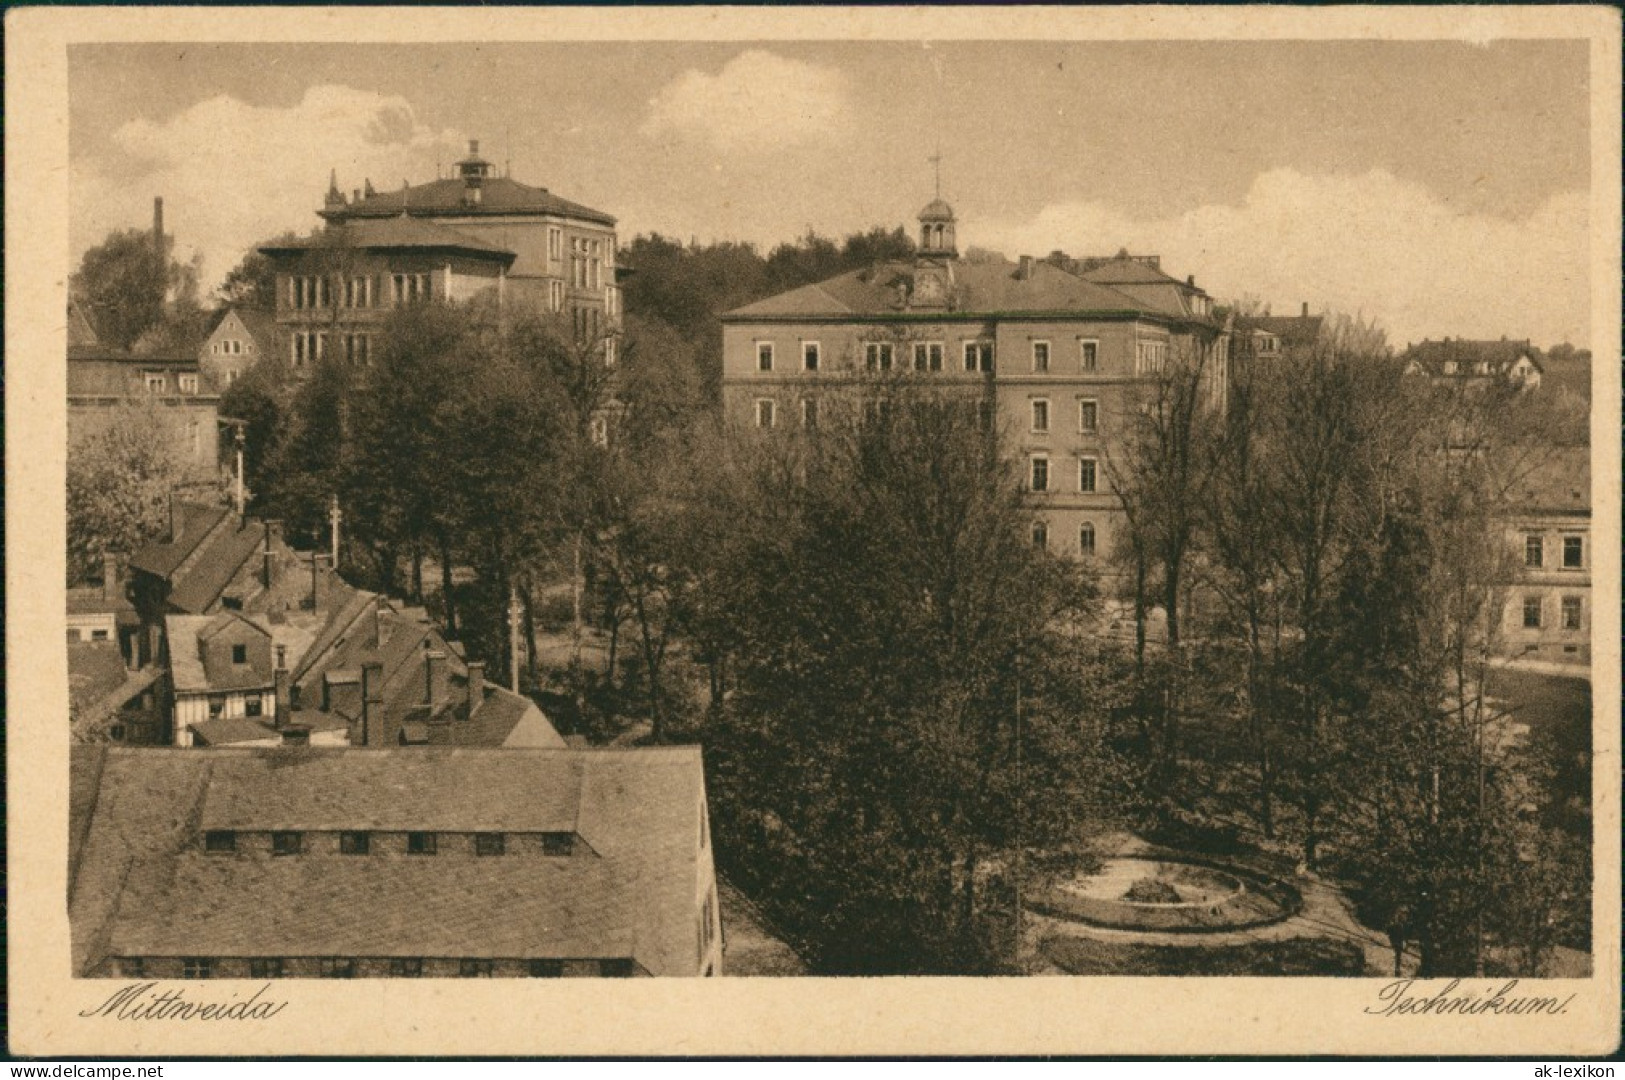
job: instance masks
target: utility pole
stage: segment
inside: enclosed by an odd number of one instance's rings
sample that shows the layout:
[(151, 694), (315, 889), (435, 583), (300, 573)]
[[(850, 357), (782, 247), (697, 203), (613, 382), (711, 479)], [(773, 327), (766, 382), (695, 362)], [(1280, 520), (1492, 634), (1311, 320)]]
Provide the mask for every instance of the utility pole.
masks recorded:
[(336, 571), (339, 565), (340, 532), (342, 516), (336, 493), (330, 496), (329, 512), (330, 538), (330, 556), (332, 568)]
[(520, 632), (522, 611), (516, 587), (510, 590), (510, 602), (507, 610), (509, 635), (510, 690), (518, 694), (520, 687), (519, 677), (521, 660), (520, 641)]

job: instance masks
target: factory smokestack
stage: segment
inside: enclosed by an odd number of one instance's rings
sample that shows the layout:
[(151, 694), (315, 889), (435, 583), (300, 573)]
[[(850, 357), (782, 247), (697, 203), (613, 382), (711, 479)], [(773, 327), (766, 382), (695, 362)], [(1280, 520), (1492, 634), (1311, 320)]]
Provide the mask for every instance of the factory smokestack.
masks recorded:
[(165, 242), (163, 208), (163, 197), (155, 197), (153, 213), (153, 240), (156, 252), (161, 259), (165, 254)]

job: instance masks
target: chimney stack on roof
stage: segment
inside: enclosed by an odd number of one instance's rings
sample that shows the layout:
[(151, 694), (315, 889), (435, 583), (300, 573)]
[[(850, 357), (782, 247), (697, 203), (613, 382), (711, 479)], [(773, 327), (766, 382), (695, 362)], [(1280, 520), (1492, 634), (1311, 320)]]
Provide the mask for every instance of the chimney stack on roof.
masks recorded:
[(163, 201), (162, 197), (155, 197), (154, 201), (153, 224), (153, 241), (156, 254), (162, 259), (165, 254), (165, 243)]
[(483, 705), (485, 676), (485, 661), (470, 661), (467, 665), (467, 687), (468, 699), (467, 718), (472, 720), (473, 714)]
[(274, 715), (274, 725), (279, 730), (288, 730), (291, 718), (291, 690), (290, 673), (286, 666), (285, 646), (277, 645), (277, 661), (274, 673), (274, 690), (275, 694)]
[(102, 596), (104, 600), (113, 601), (120, 598), (120, 584), (118, 570), (118, 558), (113, 552), (104, 552), (102, 556), (103, 573)]
[(425, 703), (431, 710), (435, 710), (445, 703), (449, 695), (449, 671), (446, 652), (436, 649), (425, 649)]
[(1301, 318), (1309, 318), (1309, 305), (1307, 301), (1302, 302), (1302, 307)]
[(368, 661), (361, 666), (361, 746), (369, 745), (372, 734), (371, 727), (374, 721), (382, 719), (383, 664), (376, 661)]
[(1020, 255), (1017, 276), (1017, 280), (1027, 280), (1032, 277), (1033, 267), (1033, 257), (1029, 255)]
[(263, 583), (267, 589), (271, 588), (275, 582), (274, 564), (276, 543), (280, 540), (281, 526), (281, 521), (267, 519), (263, 524), (264, 541), (262, 554), (263, 570)]

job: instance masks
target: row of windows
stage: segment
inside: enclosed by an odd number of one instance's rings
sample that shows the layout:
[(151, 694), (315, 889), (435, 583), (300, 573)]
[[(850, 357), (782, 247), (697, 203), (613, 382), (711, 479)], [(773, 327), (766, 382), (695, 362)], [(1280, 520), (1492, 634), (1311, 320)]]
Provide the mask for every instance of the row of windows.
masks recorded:
[(576, 237), (571, 239), (571, 284), (578, 288), (599, 288), (602, 280), (602, 241)]
[[(1561, 569), (1584, 569), (1584, 538), (1580, 536), (1563, 536), (1561, 540)], [(1529, 568), (1543, 568), (1545, 561), (1545, 546), (1544, 537), (1536, 532), (1525, 535), (1525, 565)]]
[[(291, 335), (291, 361), (297, 369), (319, 361), (326, 356), (330, 334), (324, 331), (299, 331)], [(371, 346), (372, 334), (359, 332), (348, 332), (334, 335), (341, 350), (342, 358), (348, 363), (366, 366), (370, 365), (372, 360)]]
[[(432, 963), (436, 974), (450, 975), (450, 964), (455, 964), (458, 978), (494, 978), (500, 964), (502, 973), (534, 978), (591, 977), (628, 978), (634, 976), (634, 961), (624, 958), (596, 959), (540, 959), (505, 961), (481, 958), (449, 959)], [(221, 961), (208, 957), (187, 957), (178, 962), (180, 978), (197, 979), (241, 976), (227, 968), (242, 966), (240, 961)], [(364, 962), (370, 973), (395, 978), (417, 978), (425, 976), (425, 958), (381, 958)], [(247, 960), (247, 977), (259, 979), (293, 977), (295, 967), (308, 968), (312, 965), (277, 957), (262, 957)], [(323, 978), (353, 979), (360, 976), (364, 963), (360, 958), (335, 957), (315, 959), (313, 974)], [(122, 958), (119, 963), (120, 973), (127, 979), (163, 975), (172, 964), (140, 958)]]
[(1143, 375), (1160, 373), (1166, 366), (1169, 345), (1166, 341), (1141, 341), (1137, 343), (1136, 358), (1136, 374)]
[[(316, 310), (336, 306), (353, 309), (366, 309), (383, 305), (383, 278), (369, 275), (332, 278), (325, 276), (296, 276), (289, 279), (288, 305), (295, 310)], [(396, 273), (389, 276), (390, 291), (389, 302), (394, 305), (428, 301), (431, 296), (431, 272)]]
[[(1034, 492), (1047, 492), (1052, 490), (1050, 482), (1051, 478), (1050, 460), (1047, 455), (1037, 454), (1030, 457), (1029, 489)], [(1082, 456), (1077, 459), (1078, 467), (1078, 491), (1082, 493), (1095, 493), (1098, 489), (1098, 459), (1091, 456)]]
[[(1576, 631), (1582, 629), (1583, 613), (1583, 598), (1579, 596), (1565, 596), (1560, 598), (1560, 629), (1567, 631)], [(1541, 629), (1544, 625), (1544, 598), (1538, 595), (1530, 595), (1523, 598), (1522, 623), (1525, 629)]]
[[(1093, 434), (1098, 432), (1099, 408), (1097, 399), (1079, 399), (1078, 404), (1078, 433)], [(1039, 434), (1048, 433), (1050, 429), (1050, 401), (1044, 397), (1031, 400), (1031, 432)]]
[[(993, 342), (984, 340), (962, 341), (961, 359), (964, 372), (991, 373), (995, 370)], [(935, 372), (944, 370), (946, 345), (939, 341), (912, 342), (909, 353), (913, 370), (920, 372)], [(895, 342), (864, 342), (863, 346), (865, 367), (869, 371), (889, 371), (893, 369), (896, 355)], [(1078, 338), (1078, 357), (1079, 371), (1092, 372), (1098, 369), (1099, 340)], [(1032, 341), (1032, 371), (1039, 374), (1051, 372), (1051, 344), (1048, 340)], [(804, 340), (801, 344), (801, 369), (808, 372), (818, 371), (821, 363), (821, 342)], [(760, 340), (757, 344), (757, 367), (759, 372), (772, 372), (775, 364), (775, 344)]]
[[(758, 428), (770, 429), (777, 426), (779, 414), (775, 398), (755, 398), (755, 423)], [(814, 397), (804, 397), (799, 400), (801, 425), (805, 428), (817, 428), (820, 414), (820, 401)], [(885, 416), (890, 406), (885, 400), (866, 399), (861, 402), (863, 422), (868, 423), (877, 423)], [(995, 409), (991, 402), (983, 401), (977, 403), (977, 421), (979, 429), (985, 431), (992, 430)]]
[[(297, 831), (275, 831), (271, 833), (272, 854), (277, 856), (298, 855), (305, 851), (305, 833)], [(340, 831), (338, 848), (343, 855), (370, 855), (373, 850), (372, 834), (366, 831)], [(542, 854), (549, 856), (569, 856), (575, 850), (575, 834), (566, 832), (540, 833)], [(508, 852), (507, 834), (498, 832), (474, 833), (474, 852), (480, 856), (501, 856)], [(238, 851), (238, 833), (233, 830), (209, 830), (204, 833), (204, 850), (211, 853), (231, 853)], [(431, 832), (407, 832), (406, 852), (410, 855), (433, 855), (438, 853), (438, 834)]]
[[(1080, 554), (1093, 557), (1096, 551), (1096, 530), (1094, 524), (1085, 522), (1079, 527), (1078, 546)], [(1033, 523), (1031, 535), (1033, 545), (1040, 549), (1047, 549), (1049, 545), (1049, 525), (1041, 520)]]
[[(211, 344), (211, 355), (242, 355), (244, 351), (244, 342), (238, 339), (229, 339)], [(248, 352), (253, 352), (253, 347), (251, 343), (248, 347)]]
[[(148, 394), (167, 394), (168, 378), (164, 372), (146, 372), (144, 376), (144, 384)], [(184, 373), (175, 375), (178, 393), (189, 395), (199, 393), (199, 377), (195, 374)]]

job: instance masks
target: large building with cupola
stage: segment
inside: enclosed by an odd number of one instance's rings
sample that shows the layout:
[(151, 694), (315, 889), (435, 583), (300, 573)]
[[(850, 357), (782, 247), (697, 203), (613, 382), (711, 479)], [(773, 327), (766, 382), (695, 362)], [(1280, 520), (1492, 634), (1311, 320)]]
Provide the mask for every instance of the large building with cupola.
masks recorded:
[(260, 248), (273, 262), (276, 281), (276, 322), (291, 368), (301, 372), (328, 355), (363, 366), (369, 363), (388, 312), (400, 305), (486, 297), (504, 305), (520, 304), (568, 318), (579, 339), (608, 341), (619, 321), (620, 303), (616, 280), (616, 218), (505, 175), (481, 155), (475, 140), (452, 176), (380, 193), (369, 179), (346, 195), (335, 172), (319, 215), (326, 224), (311, 236)]
[(1035, 516), (1032, 541), (1059, 553), (1104, 559), (1123, 528), (1123, 511), (1111, 483), (1113, 439), (1121, 437), (1129, 410), (1139, 409), (1172, 356), (1201, 355), (1205, 366), (1206, 390), (1215, 406), (1223, 405), (1228, 369), (1228, 329), (1193, 278), (1179, 279), (1164, 272), (1155, 254), (1073, 258), (1058, 251), (1044, 257), (964, 256), (959, 251), (954, 210), (939, 197), (918, 212), (918, 246), (912, 259), (878, 263), (749, 304), (724, 315), (723, 405), (733, 423), (768, 434), (818, 425), (820, 414), (847, 407), (865, 384), (885, 377), (919, 380), (984, 398), (1006, 442), (1006, 451), (1020, 460)]

